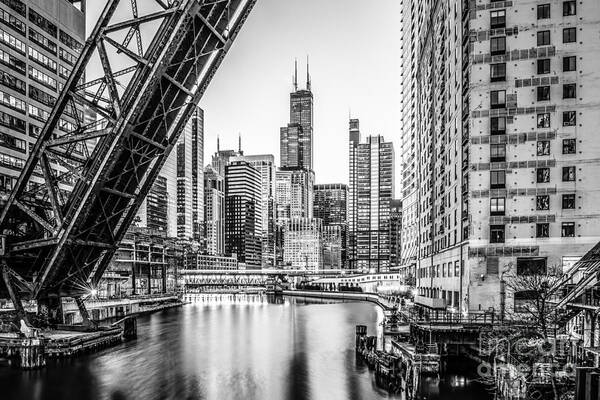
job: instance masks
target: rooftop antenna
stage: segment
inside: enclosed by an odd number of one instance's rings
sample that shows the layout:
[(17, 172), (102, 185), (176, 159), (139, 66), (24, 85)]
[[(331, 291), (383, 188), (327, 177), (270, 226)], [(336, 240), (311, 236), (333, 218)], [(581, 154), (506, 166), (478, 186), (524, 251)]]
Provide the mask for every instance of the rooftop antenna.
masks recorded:
[(297, 59), (295, 59), (295, 69), (293, 81), (294, 89), (296, 91), (298, 90), (298, 86), (297, 75), (298, 75), (297, 70)]
[(311, 85), (309, 69), (309, 56), (307, 55), (307, 89), (309, 91), (311, 91)]
[(220, 139), (218, 134), (217, 139), (217, 154), (220, 150)]
[(242, 154), (242, 150), (241, 137), (241, 132), (239, 132), (238, 135), (238, 150), (240, 154)]

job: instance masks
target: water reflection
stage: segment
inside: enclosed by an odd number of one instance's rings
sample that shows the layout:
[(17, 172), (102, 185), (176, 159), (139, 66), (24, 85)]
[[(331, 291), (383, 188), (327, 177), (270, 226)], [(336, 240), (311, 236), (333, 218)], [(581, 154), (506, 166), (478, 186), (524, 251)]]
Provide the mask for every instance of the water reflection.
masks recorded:
[(383, 316), (376, 306), (366, 303), (340, 303), (294, 299), (278, 299), (261, 295), (196, 295), (187, 306), (141, 318), (138, 322), (138, 339), (99, 353), (53, 364), (40, 371), (25, 372), (0, 366), (0, 385), (3, 389), (2, 399), (89, 399), (124, 400), (143, 399), (292, 400), (398, 399), (375, 387), (372, 372), (356, 360), (354, 350), (354, 330), (356, 324), (366, 324), (373, 333)]

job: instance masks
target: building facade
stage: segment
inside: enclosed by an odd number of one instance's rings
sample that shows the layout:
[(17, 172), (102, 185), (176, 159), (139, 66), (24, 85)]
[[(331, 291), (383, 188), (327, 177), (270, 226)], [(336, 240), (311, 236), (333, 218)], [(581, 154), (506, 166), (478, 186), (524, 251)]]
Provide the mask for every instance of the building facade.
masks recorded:
[(223, 255), (225, 252), (225, 193), (224, 178), (213, 168), (210, 165), (205, 168), (204, 175), (204, 229), (201, 249), (209, 255)]
[(304, 269), (308, 271), (315, 271), (323, 269), (322, 238), (322, 232), (323, 228), (321, 220), (316, 218), (294, 218), (287, 221), (284, 234), (284, 240), (283, 263), (285, 268), (298, 269)]
[(252, 155), (238, 156), (230, 158), (230, 162), (239, 161), (246, 161), (260, 172), (261, 180), (261, 222), (262, 230), (260, 239), (262, 244), (262, 265), (266, 267), (275, 267), (275, 240), (276, 218), (275, 195), (275, 179), (276, 175), (275, 160), (273, 155), (266, 154), (264, 155)]
[(416, 184), (403, 193), (404, 220), (416, 201), (418, 212), (418, 232), (409, 239), (403, 231), (403, 254), (412, 254), (413, 240), (417, 241), (417, 304), (432, 308), (454, 307), (463, 311), (500, 309), (502, 303), (511, 308), (513, 293), (501, 298), (501, 282), (505, 274), (540, 273), (565, 268), (592, 247), (600, 236), (598, 192), (600, 181), (594, 177), (600, 173), (600, 144), (594, 131), (598, 123), (599, 72), (596, 66), (600, 50), (594, 45), (600, 6), (597, 2), (496, 2), (485, 4), (452, 1), (427, 3), (415, 8), (414, 1), (403, 0), (403, 121), (403, 145), (415, 150), (416, 157), (407, 155), (403, 161), (404, 175), (416, 178)]
[(225, 168), (225, 251), (227, 255), (235, 255), (240, 263), (244, 264), (246, 268), (261, 268), (261, 235), (262, 231), (261, 218), (262, 214), (261, 201), (261, 179), (260, 172), (246, 161), (235, 161), (228, 164)]
[(348, 227), (347, 223), (348, 193), (348, 186), (344, 184), (319, 184), (314, 186), (314, 217), (323, 220), (323, 238), (324, 268), (346, 268), (347, 264), (347, 239)]
[[(160, 214), (166, 214), (166, 231), (168, 236), (186, 240), (202, 241), (202, 231), (204, 215), (203, 140), (204, 142), (203, 125), (203, 109), (197, 108), (193, 115), (185, 126), (175, 146), (169, 155), (157, 179), (154, 183), (150, 193), (162, 193), (166, 190), (166, 212), (161, 210)], [(141, 205), (136, 217), (139, 226), (148, 228), (155, 226), (152, 214), (156, 203), (154, 198), (149, 194)], [(161, 197), (160, 206), (164, 206), (164, 199)]]
[(390, 268), (400, 271), (401, 275), (405, 276), (410, 274), (411, 269), (410, 265), (404, 265), (402, 262), (401, 252), (402, 244), (402, 201), (394, 198), (390, 203)]
[(350, 120), (349, 145), (349, 179), (348, 222), (349, 249), (348, 260), (350, 269), (366, 270), (377, 272), (384, 272), (389, 270), (390, 264), (390, 205), (394, 192), (394, 151), (392, 142), (385, 142), (382, 136), (368, 136), (366, 143), (360, 143), (359, 120)]
[[(33, 146), (50, 114), (64, 84), (69, 77), (85, 41), (85, 10), (65, 0), (0, 1), (0, 194), (7, 195), (13, 188)], [(63, 113), (55, 135), (60, 136), (76, 129), (78, 119), (82, 121), (89, 121), (85, 108), (82, 104), (75, 103), (75, 110)], [(59, 174), (64, 174), (68, 170), (57, 164), (51, 162), (51, 168)], [(76, 180), (65, 178), (60, 180), (70, 187), (74, 184)], [(83, 148), (75, 151), (76, 155), (83, 154)]]

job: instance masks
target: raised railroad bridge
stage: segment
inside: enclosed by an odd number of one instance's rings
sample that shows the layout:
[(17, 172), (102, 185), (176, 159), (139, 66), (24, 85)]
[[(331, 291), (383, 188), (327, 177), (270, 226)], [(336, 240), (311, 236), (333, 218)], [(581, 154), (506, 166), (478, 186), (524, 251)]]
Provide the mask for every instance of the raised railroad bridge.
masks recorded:
[[(2, 279), (0, 296), (10, 296), (19, 314), (26, 317), (20, 300), (35, 299), (38, 303), (38, 311), (48, 317), (49, 322), (60, 322), (60, 297), (67, 296), (76, 298), (85, 319), (87, 314), (81, 297), (99, 281), (171, 150), (257, 0), (146, 0), (138, 5), (138, 0), (108, 0), (47, 120), (9, 197), (4, 200), (0, 216)], [(77, 119), (74, 130), (65, 132), (58, 122), (68, 118), (76, 104), (90, 108), (99, 118), (93, 122)], [(98, 79), (86, 80), (86, 69), (99, 59), (104, 75)], [(145, 34), (151, 34), (151, 40), (141, 40)], [(129, 64), (117, 63), (124, 58)]]

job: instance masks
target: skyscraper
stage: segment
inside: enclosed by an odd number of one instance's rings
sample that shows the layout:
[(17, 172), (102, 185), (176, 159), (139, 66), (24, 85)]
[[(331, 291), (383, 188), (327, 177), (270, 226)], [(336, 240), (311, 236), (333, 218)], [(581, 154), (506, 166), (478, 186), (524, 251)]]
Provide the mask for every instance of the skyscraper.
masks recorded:
[(311, 89), (310, 75), (307, 62), (307, 76), (306, 89), (302, 90), (298, 90), (297, 77), (297, 64), (294, 77), (294, 91), (290, 95), (290, 121), (288, 125), (280, 129), (280, 149), (281, 161), (280, 166), (284, 168), (303, 169), (313, 171), (313, 95)]
[[(571, 265), (597, 242), (600, 235), (600, 179), (600, 150), (597, 132), (600, 92), (595, 90), (600, 73), (596, 65), (600, 54), (594, 38), (600, 11), (599, 2), (493, 2), (486, 12), (471, 2), (432, 2), (416, 8), (413, 1), (403, 0), (402, 75), (403, 208), (403, 217), (407, 222), (403, 234), (403, 259), (417, 262), (417, 292), (415, 303), (423, 307), (439, 309), (452, 306), (462, 311), (511, 308), (529, 293), (514, 294), (514, 302), (502, 298), (502, 276), (529, 273), (545, 274)], [(520, 29), (527, 25), (527, 35)]]
[[(176, 145), (169, 155), (159, 175), (166, 182), (167, 224), (167, 236), (188, 240), (202, 241), (201, 232), (204, 218), (203, 149), (203, 121), (204, 115), (202, 109), (198, 108), (185, 126)], [(147, 197), (137, 213), (140, 226), (147, 226), (142, 223), (149, 219), (144, 213), (148, 212)]]
[[(15, 0), (0, 2), (0, 71), (0, 194), (7, 194), (11, 191), (28, 156), (30, 146), (35, 142), (47, 120), (65, 82), (68, 78), (85, 42), (85, 10), (65, 0), (33, 0), (25, 2)], [(75, 130), (79, 120), (87, 120), (84, 106), (76, 103), (74, 112), (64, 113), (55, 134), (59, 136)], [(68, 179), (68, 170), (62, 166), (51, 162), (51, 169), (63, 175), (65, 186), (71, 186), (76, 178)]]
[(411, 272), (411, 268), (402, 264), (401, 259), (401, 249), (402, 227), (402, 201), (395, 199), (390, 202), (390, 268), (398, 269), (403, 268), (400, 272), (402, 276), (407, 277)]
[(258, 170), (261, 176), (261, 222), (262, 230), (260, 239), (262, 243), (262, 265), (266, 267), (271, 267), (275, 266), (275, 232), (276, 220), (275, 197), (275, 178), (276, 172), (274, 156), (269, 154), (262, 155), (242, 155), (229, 158), (229, 162), (241, 161), (245, 161)]
[(225, 169), (225, 249), (227, 254), (236, 254), (240, 263), (244, 263), (247, 268), (261, 268), (261, 243), (260, 239), (262, 231), (262, 222), (261, 179), (260, 172), (246, 161), (235, 161), (228, 164)]
[(314, 186), (314, 217), (323, 220), (323, 238), (324, 268), (328, 269), (341, 268), (346, 267), (347, 259), (347, 208), (348, 186), (343, 184), (320, 184)]
[(207, 254), (214, 255), (221, 255), (225, 253), (225, 195), (224, 178), (218, 174), (216, 170), (209, 165), (204, 169), (204, 218), (203, 249)]
[(348, 217), (349, 231), (349, 265), (351, 269), (369, 270), (378, 272), (389, 270), (390, 262), (390, 204), (394, 191), (394, 158), (393, 143), (385, 142), (382, 136), (369, 136), (366, 143), (360, 143), (360, 133), (358, 129), (358, 120), (350, 120), (349, 171), (349, 213)]
[(221, 176), (225, 176), (225, 167), (228, 165), (231, 158), (236, 157), (243, 156), (243, 152), (241, 146), (241, 136), (239, 136), (238, 141), (238, 150), (220, 150), (220, 141), (217, 137), (217, 152), (212, 156), (211, 165)]

